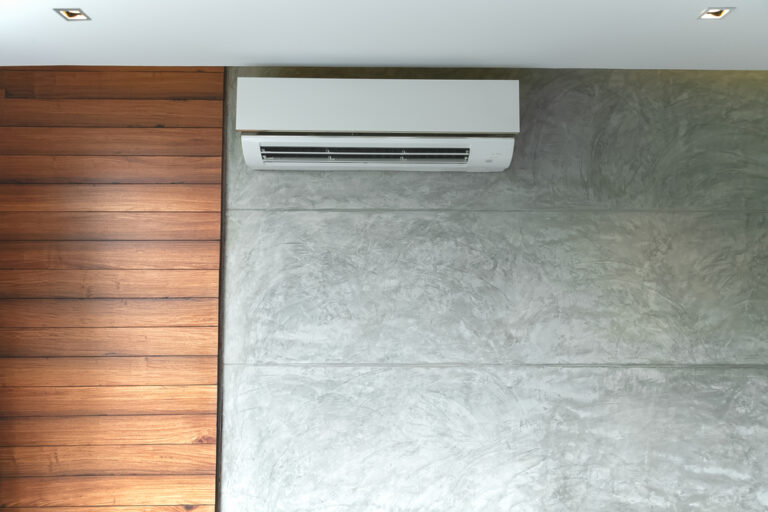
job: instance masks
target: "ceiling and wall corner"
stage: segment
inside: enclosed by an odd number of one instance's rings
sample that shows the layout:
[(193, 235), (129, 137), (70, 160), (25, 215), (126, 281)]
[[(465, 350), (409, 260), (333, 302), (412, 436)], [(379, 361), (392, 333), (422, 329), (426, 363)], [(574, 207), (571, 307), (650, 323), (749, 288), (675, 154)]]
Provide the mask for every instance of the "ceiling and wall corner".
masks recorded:
[(578, 68), (768, 70), (767, 2), (760, 0), (737, 0), (727, 5), (735, 9), (723, 20), (698, 20), (699, 15), (712, 4), (689, 0), (674, 2), (651, 0), (642, 3), (607, 0), (585, 0), (577, 4), (563, 0), (544, 0), (535, 2), (487, 0), (471, 2), (424, 0), (417, 2), (394, 0), (374, 3), (331, 0), (320, 2), (309, 0), (243, 2), (235, 0), (224, 0), (214, 3), (197, 0), (184, 1), (116, 0), (105, 2), (86, 0), (71, 6), (84, 10), (93, 21), (69, 23), (52, 10), (63, 6), (51, 0), (0, 0), (0, 66), (25, 65), (187, 65), (402, 66)]

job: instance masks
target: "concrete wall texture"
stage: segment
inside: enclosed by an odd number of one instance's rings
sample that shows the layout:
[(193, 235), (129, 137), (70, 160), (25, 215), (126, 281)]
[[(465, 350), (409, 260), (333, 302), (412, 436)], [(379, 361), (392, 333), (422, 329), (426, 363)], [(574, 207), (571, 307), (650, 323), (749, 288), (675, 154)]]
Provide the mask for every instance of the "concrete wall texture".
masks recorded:
[(298, 74), (299, 70), (229, 69), (221, 506), (224, 512), (247, 511), (762, 511), (768, 509), (768, 73), (547, 70), (492, 70), (484, 75), (521, 80), (521, 130), (511, 168), (500, 174), (333, 172), (306, 173), (249, 171), (244, 166), (234, 125), (235, 77)]

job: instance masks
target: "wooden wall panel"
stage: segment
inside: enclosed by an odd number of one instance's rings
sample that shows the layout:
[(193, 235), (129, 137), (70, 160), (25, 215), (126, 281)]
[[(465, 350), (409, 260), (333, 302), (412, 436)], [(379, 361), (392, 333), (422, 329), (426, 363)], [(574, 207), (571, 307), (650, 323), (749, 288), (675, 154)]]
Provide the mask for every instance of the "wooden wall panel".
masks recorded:
[(205, 297), (216, 298), (218, 294), (218, 271), (214, 270), (0, 270), (0, 298), (162, 298)]
[(218, 351), (218, 280), (220, 245), (223, 69), (219, 68), (15, 68), (0, 68), (0, 509), (22, 512), (214, 512), (215, 495)]
[(201, 73), (193, 75), (184, 72), (164, 71), (105, 70), (91, 71), (75, 71), (62, 69), (29, 71), (25, 70), (0, 70), (0, 88), (6, 89), (6, 97), (18, 98), (59, 99), (194, 99), (221, 100), (223, 96), (223, 73)]
[(0, 482), (0, 506), (46, 506), (50, 507), (69, 506), (153, 505), (177, 505), (189, 502), (200, 504), (214, 504), (215, 475), (183, 476), (154, 475), (156, 476), (116, 476), (3, 478)]
[(160, 241), (177, 240), (218, 240), (220, 232), (220, 214), (212, 212), (172, 212), (61, 212), (0, 212), (0, 240), (134, 240), (143, 241), (156, 240)]
[(108, 445), (133, 445), (216, 444), (216, 414), (194, 414), (192, 415), (147, 415), (139, 417), (134, 416), (60, 417), (38, 417), (0, 418), (0, 446), (6, 447), (33, 446), (85, 446)]
[(113, 155), (220, 156), (222, 147), (221, 140), (216, 137), (222, 130), (214, 128), (90, 128), (68, 127), (0, 127), (0, 153), (8, 155)]
[(107, 212), (144, 211), (217, 212), (221, 210), (220, 200), (221, 192), (219, 185), (173, 185), (161, 184), (81, 185), (26, 185), (8, 184), (0, 188), (0, 208), (4, 211), (78, 211), (85, 212), (94, 211)]
[(194, 100), (61, 100), (26, 99), (4, 98), (0, 97), (0, 126), (58, 126), (93, 127), (222, 127), (221, 107), (219, 101)]
[(211, 414), (216, 412), (216, 388), (211, 385), (194, 385), (192, 386), (102, 386), (80, 387), (0, 387), (0, 417), (27, 416), (85, 416), (108, 415), (137, 415), (137, 422), (142, 421), (140, 415), (171, 414)]
[(0, 358), (0, 386), (50, 387), (55, 386), (97, 386), (214, 384), (217, 380), (217, 358), (213, 356), (155, 356), (151, 357), (68, 357), (24, 358)]
[(97, 474), (103, 475), (166, 474), (183, 474), (187, 475), (215, 473), (215, 445), (205, 444), (190, 445), (68, 446), (20, 447), (0, 448), (0, 477), (59, 476), (81, 476)]
[(157, 156), (111, 156), (89, 155), (67, 156), (45, 155), (0, 155), (0, 183), (32, 183), (53, 184), (64, 183), (77, 184), (82, 183), (107, 184), (112, 183), (191, 184), (218, 184), (221, 180), (221, 157)]
[(0, 357), (39, 357), (136, 356), (191, 355), (217, 355), (218, 327), (185, 327), (161, 327), (53, 328), (32, 327), (28, 328), (0, 328)]
[(218, 300), (210, 298), (191, 298), (189, 299), (0, 299), (0, 325), (4, 327), (121, 327), (216, 326), (218, 322)]
[[(111, 241), (107, 242), (93, 241), (60, 242), (42, 241), (0, 241), (0, 270), (97, 270), (101, 269), (120, 270), (216, 270), (219, 266), (219, 241)], [(190, 259), (190, 253), (196, 257)]]

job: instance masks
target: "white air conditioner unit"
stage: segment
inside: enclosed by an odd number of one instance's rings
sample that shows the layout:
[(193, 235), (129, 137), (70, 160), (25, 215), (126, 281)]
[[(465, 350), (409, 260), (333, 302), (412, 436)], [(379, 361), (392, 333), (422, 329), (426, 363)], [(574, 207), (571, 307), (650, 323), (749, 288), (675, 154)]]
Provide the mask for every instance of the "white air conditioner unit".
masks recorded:
[(501, 171), (509, 166), (514, 148), (514, 137), (519, 131), (519, 97), (518, 82), (513, 80), (421, 80), (399, 79), (241, 78), (237, 81), (236, 129), (242, 133), (242, 143), (246, 165), (254, 169), (269, 170), (378, 170), (488, 172)]

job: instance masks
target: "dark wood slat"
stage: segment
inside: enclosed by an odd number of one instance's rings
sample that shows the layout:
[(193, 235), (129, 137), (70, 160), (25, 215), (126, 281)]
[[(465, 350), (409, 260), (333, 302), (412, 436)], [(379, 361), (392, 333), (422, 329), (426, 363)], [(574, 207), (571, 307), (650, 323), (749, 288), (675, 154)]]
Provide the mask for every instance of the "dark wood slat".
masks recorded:
[(187, 445), (77, 446), (17, 447), (0, 447), (0, 477), (79, 476), (104, 475), (153, 475), (172, 474), (195, 475), (215, 474), (216, 462), (216, 446), (209, 444)]
[(61, 242), (0, 242), (0, 269), (35, 270), (158, 270), (215, 270), (219, 268), (219, 241), (186, 242), (182, 241), (171, 242), (157, 241), (142, 242), (138, 241), (125, 242), (121, 241), (96, 242), (92, 241)]
[(221, 101), (197, 100), (88, 100), (4, 98), (0, 97), (0, 126), (49, 126), (92, 127), (214, 127), (218, 128), (222, 127), (223, 114)]
[(185, 356), (179, 357), (157, 356), (155, 357), (89, 357), (81, 358), (71, 357), (49, 358), (0, 358), (0, 386), (33, 387), (76, 386), (117, 386), (140, 385), (190, 385), (217, 384), (217, 358), (213, 356)]
[(57, 127), (0, 127), (0, 154), (13, 155), (155, 155), (178, 156), (220, 156), (222, 148), (221, 130), (214, 128), (79, 128)]
[(218, 300), (210, 298), (198, 299), (0, 299), (0, 327), (132, 327), (217, 326)]
[(151, 356), (174, 355), (218, 355), (218, 331), (216, 327), (163, 327), (157, 328), (135, 327), (133, 328), (42, 328), (0, 329), (0, 357), (53, 357), (76, 356)]
[(221, 157), (153, 156), (66, 156), (44, 155), (0, 155), (0, 183), (151, 183), (160, 183), (220, 184), (222, 175)]
[(218, 66), (164, 66), (160, 67), (156, 66), (88, 66), (68, 65), (66, 66), (5, 66), (2, 70), (11, 71), (47, 71), (58, 72), (62, 71), (93, 72), (135, 72), (139, 71), (158, 72), (176, 72), (199, 73), (214, 73), (223, 74), (225, 68)]
[(216, 413), (216, 385), (203, 385), (201, 386), (134, 386), (112, 387), (0, 387), (0, 417), (35, 416), (64, 416), (125, 415), (212, 414)]
[(0, 240), (125, 240), (218, 240), (220, 236), (220, 213), (117, 212), (0, 212)]
[(177, 506), (135, 506), (75, 507), (42, 507), (4, 508), (2, 512), (215, 512), (215, 505), (179, 505)]
[(0, 482), (0, 507), (61, 506), (156, 505), (203, 504), (213, 504), (215, 495), (215, 475), (175, 476), (156, 475), (152, 476), (61, 477), (4, 478)]
[(195, 212), (220, 212), (221, 190), (219, 185), (122, 184), (118, 185), (107, 184), (61, 185), (26, 185), (8, 184), (0, 187), (0, 211), (166, 211)]
[(218, 271), (214, 270), (0, 270), (0, 298), (171, 298), (204, 297), (216, 298), (218, 294)]
[(151, 416), (97, 416), (0, 418), (0, 446), (61, 446), (98, 445), (201, 444), (216, 444), (216, 414), (196, 414), (195, 415)]
[(220, 100), (223, 96), (223, 76), (219, 73), (203, 73), (192, 75), (186, 72), (142, 71), (100, 71), (84, 72), (67, 70), (45, 71), (32, 71), (0, 70), (0, 88), (6, 89), (6, 97), (77, 99), (195, 99)]

